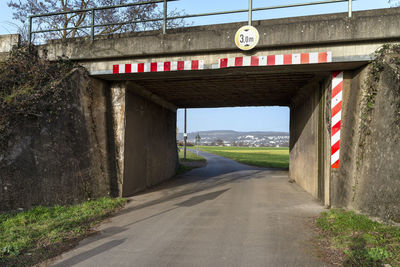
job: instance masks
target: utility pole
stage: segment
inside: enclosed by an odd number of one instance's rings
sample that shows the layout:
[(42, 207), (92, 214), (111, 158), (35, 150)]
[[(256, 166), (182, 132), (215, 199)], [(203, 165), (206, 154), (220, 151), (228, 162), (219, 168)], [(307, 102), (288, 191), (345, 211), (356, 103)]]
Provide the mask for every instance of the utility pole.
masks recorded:
[(186, 161), (186, 157), (187, 141), (187, 110), (185, 107), (184, 112), (184, 158)]

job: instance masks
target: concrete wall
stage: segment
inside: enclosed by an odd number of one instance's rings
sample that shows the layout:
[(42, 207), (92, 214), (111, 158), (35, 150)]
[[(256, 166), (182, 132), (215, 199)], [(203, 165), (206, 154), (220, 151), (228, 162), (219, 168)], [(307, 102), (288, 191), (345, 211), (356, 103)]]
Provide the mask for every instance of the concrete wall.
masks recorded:
[(20, 35), (18, 34), (11, 34), (7, 35), (0, 35), (0, 61), (4, 60), (9, 52), (10, 52), (13, 47), (14, 46), (18, 46), (20, 43)]
[(124, 174), (122, 196), (129, 196), (139, 191), (168, 179), (175, 175), (177, 167), (178, 161), (176, 139), (176, 113), (134, 93), (128, 88), (126, 92), (126, 122), (124, 158)]
[[(106, 85), (101, 81), (89, 78), (84, 70), (78, 69), (54, 86), (62, 86), (65, 90), (65, 95), (57, 95), (65, 101), (56, 102), (58, 107), (62, 109), (61, 114), (56, 118), (50, 113), (38, 118), (32, 117), (21, 118), (10, 127), (12, 132), (7, 143), (8, 147), (0, 151), (0, 210), (6, 210), (20, 208), (27, 208), (37, 205), (47, 205), (75, 203), (91, 197), (107, 196), (110, 191), (110, 168), (108, 155), (106, 103)], [(52, 97), (40, 100), (42, 101), (50, 101)]]
[[(383, 219), (400, 222), (400, 167), (399, 163), (400, 155), (400, 128), (399, 123), (400, 119), (400, 82), (395, 70), (390, 64), (384, 64), (384, 70), (379, 76), (379, 83), (375, 85), (376, 91), (375, 102), (371, 113), (366, 113), (364, 108), (367, 103), (362, 99), (367, 93), (366, 88), (369, 83), (367, 79), (370, 70), (369, 66), (358, 70), (352, 73), (347, 73), (345, 82), (348, 84), (343, 92), (343, 114), (341, 136), (341, 158), (339, 170), (332, 170), (332, 204), (336, 207), (345, 207), (352, 208)], [(360, 125), (369, 118), (370, 122), (366, 128)], [(390, 58), (386, 58), (385, 62), (390, 62)]]
[(328, 160), (326, 151), (326, 147), (328, 138), (325, 117), (326, 112), (325, 97), (326, 99), (327, 78), (317, 78), (299, 91), (291, 107), (290, 114), (290, 165), (289, 176), (308, 192), (315, 197), (327, 204), (329, 203), (329, 174), (326, 170), (326, 166), (325, 161)]

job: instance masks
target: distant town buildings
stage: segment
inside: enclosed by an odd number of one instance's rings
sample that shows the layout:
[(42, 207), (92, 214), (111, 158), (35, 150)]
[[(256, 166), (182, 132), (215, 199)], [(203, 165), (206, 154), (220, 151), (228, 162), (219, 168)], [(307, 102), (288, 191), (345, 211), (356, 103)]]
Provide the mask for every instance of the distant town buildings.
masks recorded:
[[(245, 132), (225, 131), (205, 131), (198, 133), (188, 133), (188, 142), (193, 144), (196, 142), (195, 138), (199, 133), (201, 137), (200, 141), (200, 145), (207, 146), (232, 146), (255, 147), (289, 147), (289, 133), (273, 132), (253, 132), (249, 133)], [(178, 137), (178, 141), (183, 140), (183, 135), (179, 133)]]

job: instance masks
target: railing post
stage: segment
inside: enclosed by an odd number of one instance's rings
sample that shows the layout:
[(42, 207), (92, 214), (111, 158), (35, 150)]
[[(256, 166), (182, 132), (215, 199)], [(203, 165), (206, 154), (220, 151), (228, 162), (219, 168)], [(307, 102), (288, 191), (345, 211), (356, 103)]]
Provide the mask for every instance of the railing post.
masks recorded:
[(28, 27), (28, 45), (31, 45), (32, 39), (32, 18), (30, 15), (28, 18), (29, 23), (28, 21), (29, 24)]
[(351, 18), (352, 16), (352, 0), (348, 0), (348, 17)]
[(95, 33), (95, 9), (92, 9), (91, 12), (91, 40), (94, 41)]
[(252, 6), (253, 8), (252, 4), (252, 0), (249, 0), (249, 4), (248, 15), (248, 25), (251, 26), (252, 24)]
[(167, 0), (164, 0), (163, 11), (163, 29), (162, 27), (163, 34), (166, 34), (167, 24)]

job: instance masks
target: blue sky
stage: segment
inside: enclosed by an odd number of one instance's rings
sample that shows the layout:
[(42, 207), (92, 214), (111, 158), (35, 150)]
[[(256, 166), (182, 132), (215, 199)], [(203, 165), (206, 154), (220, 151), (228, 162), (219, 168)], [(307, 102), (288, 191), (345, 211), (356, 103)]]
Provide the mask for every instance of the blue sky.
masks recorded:
[[(246, 108), (193, 109), (188, 109), (188, 132), (192, 132), (204, 130), (227, 130), (250, 131), (289, 131), (289, 109), (285, 107), (248, 107)], [(243, 9), (247, 8), (248, 0), (182, 0), (169, 3), (169, 8), (184, 9), (187, 14)], [(343, 12), (347, 12), (347, 3), (338, 3), (334, 4), (273, 10), (257, 12), (253, 14), (253, 20), (264, 19), (269, 19), (286, 17)], [(13, 24), (18, 23), (12, 20), (12, 12), (7, 5), (8, 0), (0, 0), (0, 34), (16, 33), (17, 29)], [(247, 21), (247, 14), (236, 14), (234, 15), (224, 15), (193, 19), (192, 20), (195, 25), (225, 23), (243, 21)], [(360, 10), (384, 8), (390, 7), (387, 0), (358, 0), (353, 2), (353, 8), (355, 11)], [(259, 7), (272, 6), (305, 2), (309, 2), (314, 0), (253, 0), (253, 7)], [(183, 110), (178, 110), (178, 127), (181, 132), (183, 129)]]

